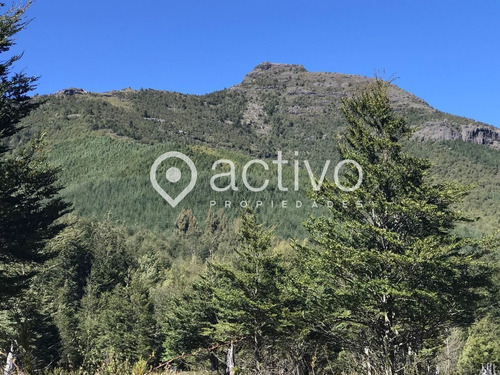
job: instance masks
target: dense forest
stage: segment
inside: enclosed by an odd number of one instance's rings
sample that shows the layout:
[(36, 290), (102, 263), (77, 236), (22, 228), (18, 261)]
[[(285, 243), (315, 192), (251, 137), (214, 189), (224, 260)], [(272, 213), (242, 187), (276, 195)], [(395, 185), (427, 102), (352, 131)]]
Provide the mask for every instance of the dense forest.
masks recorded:
[[(0, 357), (5, 364), (4, 374), (82, 375), (87, 374), (268, 374), (411, 375), (424, 374), (491, 375), (500, 372), (500, 215), (500, 151), (487, 145), (457, 140), (416, 140), (417, 125), (442, 120), (456, 127), (469, 126), (469, 120), (435, 111), (424, 102), (381, 79), (307, 74), (297, 65), (278, 74), (266, 65), (260, 68), (270, 76), (251, 72), (238, 87), (201, 96), (146, 90), (124, 90), (105, 94), (73, 93), (30, 98), (38, 79), (15, 71), (20, 56), (9, 54), (16, 34), (26, 27), (25, 7), (2, 9), (0, 24)], [(356, 160), (363, 168), (363, 183), (354, 191), (341, 191), (330, 173), (317, 191), (306, 184), (300, 190), (280, 191), (273, 176), (270, 187), (257, 196), (241, 190), (219, 194), (210, 191), (208, 184), (210, 168), (217, 159), (233, 159), (239, 176), (244, 164), (255, 157), (271, 162), (279, 149), (292, 161), (297, 153), (319, 176), (324, 160)], [(176, 209), (167, 206), (151, 186), (147, 175), (155, 157), (172, 148), (192, 157), (200, 172), (197, 186)], [(357, 169), (346, 167), (340, 178), (344, 186), (354, 186), (359, 176)], [(293, 162), (282, 170), (286, 186), (294, 186)], [(265, 170), (251, 176), (257, 185), (266, 177)], [(268, 204), (285, 200), (291, 203), (285, 210)], [(221, 203), (225, 199), (235, 203), (230, 210)], [(301, 168), (299, 176), (307, 181), (309, 173)], [(309, 207), (294, 207), (296, 200)], [(267, 204), (255, 206), (257, 199)], [(248, 207), (237, 204), (248, 200)]]

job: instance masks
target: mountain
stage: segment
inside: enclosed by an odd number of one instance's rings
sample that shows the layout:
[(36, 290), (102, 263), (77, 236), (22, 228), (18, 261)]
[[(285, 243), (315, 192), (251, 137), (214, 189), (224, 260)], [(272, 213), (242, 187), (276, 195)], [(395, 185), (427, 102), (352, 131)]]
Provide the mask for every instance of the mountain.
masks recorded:
[[(278, 96), (282, 99), (279, 103), (279, 111), (287, 117), (299, 116), (318, 118), (323, 114), (335, 112), (338, 108), (340, 99), (352, 95), (362, 87), (371, 82), (374, 78), (334, 73), (309, 73), (302, 65), (276, 64), (266, 62), (256, 66), (254, 70), (246, 75), (242, 83), (230, 89), (244, 94), (249, 103), (243, 117), (245, 123), (256, 126), (264, 133), (272, 132), (272, 127), (265, 124), (266, 117), (269, 113), (269, 98)], [(390, 94), (394, 107), (404, 112), (419, 129), (413, 139), (422, 140), (461, 140), (484, 145), (500, 149), (500, 129), (493, 126), (460, 117), (445, 114), (431, 107), (423, 100), (393, 85)]]
[[(170, 230), (176, 217), (182, 208), (193, 208), (200, 222), (208, 212), (210, 200), (218, 201), (214, 209), (223, 208), (225, 200), (231, 200), (234, 206), (226, 211), (233, 217), (239, 215), (238, 202), (264, 200), (269, 204), (258, 209), (267, 222), (280, 224), (277, 230), (284, 236), (303, 232), (300, 225), (310, 210), (271, 207), (270, 202), (306, 200), (306, 185), (299, 191), (280, 192), (271, 177), (271, 187), (260, 195), (242, 190), (223, 195), (210, 191), (208, 184), (213, 162), (222, 158), (234, 160), (240, 177), (242, 166), (250, 159), (261, 158), (270, 162), (281, 150), (285, 158), (308, 160), (317, 176), (327, 159), (337, 160), (336, 144), (346, 125), (341, 112), (342, 99), (351, 96), (372, 82), (373, 78), (345, 74), (307, 72), (302, 65), (262, 63), (246, 75), (241, 83), (227, 89), (200, 96), (148, 89), (127, 89), (103, 93), (92, 93), (76, 88), (63, 90), (56, 94), (37, 97), (40, 107), (23, 121), (25, 129), (9, 141), (13, 148), (23, 147), (32, 137), (44, 134), (46, 155), (51, 162), (61, 167), (61, 182), (65, 185), (64, 194), (72, 201), (78, 214), (101, 219), (109, 216), (131, 227), (145, 227), (161, 231)], [(413, 94), (391, 84), (390, 97), (394, 108), (402, 113), (417, 130), (407, 147), (410, 152), (423, 157), (428, 157), (436, 164), (431, 173), (436, 180), (457, 179), (462, 182), (477, 184), (461, 208), (479, 221), (460, 228), (475, 236), (498, 228), (500, 213), (500, 130), (490, 125), (438, 111)], [(155, 159), (165, 151), (179, 150), (190, 156), (200, 170), (197, 187), (173, 210), (153, 189), (149, 180), (149, 171)], [(292, 184), (292, 166), (284, 170), (285, 180)], [(333, 166), (326, 177), (332, 179)], [(283, 212), (287, 213), (287, 221), (283, 222)]]

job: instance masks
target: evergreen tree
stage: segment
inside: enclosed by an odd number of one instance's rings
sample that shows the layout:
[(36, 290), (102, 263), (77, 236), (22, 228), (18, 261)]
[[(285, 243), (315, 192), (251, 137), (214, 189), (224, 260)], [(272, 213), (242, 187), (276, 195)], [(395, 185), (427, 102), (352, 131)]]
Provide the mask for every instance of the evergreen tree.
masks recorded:
[(205, 221), (205, 229), (200, 239), (200, 241), (202, 248), (200, 252), (201, 258), (204, 259), (211, 258), (216, 255), (220, 257), (232, 252), (232, 250), (237, 243), (237, 234), (234, 227), (237, 222), (230, 225), (223, 209), (219, 210), (217, 214), (210, 208)]
[(487, 316), (472, 326), (469, 330), (469, 334), (462, 353), (459, 359), (458, 366), (460, 374), (467, 375), (472, 375), (479, 374), (482, 368), (486, 368), (491, 365), (493, 368), (500, 369), (500, 323), (492, 317)]
[(103, 304), (98, 316), (97, 337), (97, 347), (101, 359), (105, 360), (110, 356), (122, 361), (136, 362), (141, 359), (147, 359), (158, 349), (157, 342), (158, 333), (154, 319), (154, 313), (153, 306), (149, 298), (149, 291), (145, 282), (138, 271), (132, 275), (130, 282), (125, 286), (117, 285), (113, 291), (105, 293), (101, 296)]
[[(0, 76), (1, 80), (0, 91), (0, 139), (14, 135), (18, 130), (17, 124), (35, 107), (27, 93), (34, 89), (37, 78), (28, 76), (23, 73), (18, 73), (12, 74), (11, 69), (14, 63), (20, 59), (22, 55), (14, 55), (6, 58), (5, 53), (9, 52), (14, 43), (14, 35), (25, 28), (27, 24), (23, 19), (24, 14), (28, 6), (11, 9), (0, 15), (0, 53), (2, 57), (2, 61), (0, 61)], [(6, 152), (6, 147), (0, 144), (0, 155)], [(5, 6), (2, 2), (0, 8)]]
[[(28, 94), (35, 86), (36, 78), (27, 76), (23, 73), (13, 73), (12, 68), (22, 55), (5, 56), (14, 44), (13, 37), (27, 25), (23, 18), (28, 5), (8, 10), (0, 15), (0, 217), (0, 309), (5, 310), (4, 323), (9, 327), (1, 332), (2, 346), (10, 347), (5, 373), (9, 374), (13, 365), (13, 358), (16, 352), (24, 356), (24, 364), (36, 366), (38, 360), (32, 356), (41, 351), (35, 345), (45, 345), (49, 332), (53, 334), (52, 323), (45, 320), (43, 306), (39, 306), (40, 301), (38, 293), (28, 293), (21, 297), (21, 292), (29, 287), (29, 282), (40, 269), (41, 265), (54, 254), (44, 250), (45, 243), (56, 235), (63, 226), (55, 221), (67, 212), (69, 206), (57, 195), (61, 188), (57, 183), (57, 170), (48, 166), (41, 154), (40, 144), (34, 140), (28, 149), (17, 154), (9, 155), (6, 145), (7, 138), (19, 131), (18, 122), (30, 113), (35, 107)], [(0, 8), (5, 7), (0, 2)]]
[[(360, 364), (353, 372), (374, 374), (407, 374), (414, 370), (423, 372), (422, 357), (433, 352), (448, 327), (471, 323), (485, 286), (489, 285), (489, 270), (479, 259), (484, 253), (475, 240), (455, 236), (452, 231), (457, 221), (466, 220), (461, 213), (453, 210), (453, 204), (461, 200), (468, 189), (454, 184), (433, 184), (426, 175), (431, 164), (426, 160), (413, 157), (403, 151), (403, 144), (413, 132), (405, 120), (391, 109), (387, 83), (377, 79), (373, 85), (357, 96), (344, 101), (343, 110), (348, 122), (347, 131), (339, 148), (342, 158), (355, 160), (363, 167), (362, 185), (356, 191), (341, 191), (335, 184), (327, 182), (312, 197), (322, 204), (329, 202), (331, 216), (312, 218), (306, 225), (313, 241), (311, 245), (297, 246), (305, 262), (303, 269), (307, 271), (302, 280), (306, 291), (305, 297), (315, 319), (310, 323), (326, 342), (335, 342), (342, 345), (350, 362)], [(352, 187), (358, 182), (359, 174), (357, 169), (346, 166), (339, 182), (345, 187)]]
[[(8, 157), (3, 141), (18, 131), (17, 123), (34, 108), (28, 94), (34, 87), (36, 78), (29, 77), (22, 73), (12, 74), (11, 68), (21, 55), (15, 55), (0, 62), (0, 236), (0, 303), (5, 303), (7, 297), (16, 295), (33, 274), (34, 265), (42, 263), (48, 256), (42, 250), (46, 241), (56, 235), (62, 226), (53, 223), (67, 211), (68, 205), (56, 196), (60, 189), (57, 183), (57, 170), (48, 167), (43, 158), (38, 155), (40, 149), (35, 143), (31, 148), (20, 155)], [(27, 7), (9, 10), (0, 16), (0, 53), (2, 57), (14, 45), (13, 36), (26, 26), (23, 17)]]
[(211, 290), (216, 308), (217, 322), (214, 327), (216, 336), (222, 342), (227, 342), (233, 339), (245, 337), (253, 354), (253, 367), (258, 372), (262, 371), (264, 365), (276, 359), (273, 355), (273, 347), (283, 335), (283, 321), (286, 316), (284, 312), (286, 305), (282, 299), (282, 293), (284, 269), (280, 256), (273, 251), (272, 243), (271, 230), (264, 230), (256, 221), (255, 215), (251, 212), (247, 212), (242, 218), (241, 243), (236, 251), (237, 257), (232, 264), (217, 263), (213, 262), (209, 264), (209, 270), (213, 273), (212, 282), (206, 285)]
[[(197, 282), (190, 288), (179, 296), (175, 296), (170, 299), (164, 317), (165, 321), (164, 328), (165, 341), (164, 342), (164, 359), (169, 360), (184, 353), (192, 353), (199, 349), (205, 349), (214, 344), (213, 325), (217, 322), (216, 317), (216, 310), (209, 290), (203, 286), (203, 283)], [(190, 362), (194, 361), (206, 360), (206, 355), (198, 356), (194, 358), (185, 358), (183, 363), (178, 363), (178, 366), (185, 369), (190, 367)], [(218, 360), (214, 353), (208, 353), (211, 364), (212, 370), (218, 370)]]
[(180, 235), (185, 237), (191, 236), (198, 235), (199, 231), (196, 218), (193, 213), (191, 209), (186, 210), (182, 208), (182, 210), (175, 222), (175, 232)]
[(92, 252), (90, 246), (91, 224), (83, 221), (78, 221), (70, 214), (71, 220), (65, 229), (49, 243), (50, 249), (59, 255), (49, 264), (50, 271), (46, 272), (44, 283), (46, 288), (45, 294), (52, 299), (53, 317), (58, 330), (59, 338), (57, 345), (59, 352), (59, 365), (65, 366), (69, 368), (77, 368), (83, 360), (81, 354), (79, 343), (78, 319), (77, 315), (91, 270), (92, 262)]

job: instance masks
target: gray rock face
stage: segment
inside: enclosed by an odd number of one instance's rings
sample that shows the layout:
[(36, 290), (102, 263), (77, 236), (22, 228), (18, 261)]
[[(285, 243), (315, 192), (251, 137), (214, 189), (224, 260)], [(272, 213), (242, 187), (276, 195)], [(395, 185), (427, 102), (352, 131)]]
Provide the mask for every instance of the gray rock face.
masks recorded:
[(255, 67), (255, 68), (244, 77), (243, 83), (253, 82), (254, 79), (262, 77), (267, 77), (271, 75), (279, 75), (285, 73), (289, 73), (294, 74), (307, 72), (306, 70), (302, 65), (277, 63), (263, 62)]
[(268, 62), (263, 62), (255, 67), (253, 71), (248, 74), (256, 73), (260, 71), (266, 71), (271, 69), (276, 70), (283, 71), (306, 72), (306, 70), (303, 65), (297, 64), (272, 63)]
[(493, 128), (483, 127), (464, 126), (462, 129), (462, 140), (469, 142), (485, 145), (490, 145), (496, 148), (500, 148), (500, 130)]
[[(284, 116), (308, 117), (320, 116), (334, 106), (339, 110), (342, 99), (354, 95), (371, 83), (373, 78), (339, 73), (309, 72), (302, 65), (262, 62), (246, 75), (242, 83), (232, 86), (231, 90), (242, 92), (248, 100), (248, 106), (243, 116), (246, 123), (255, 125), (262, 132), (266, 134), (271, 130), (271, 125), (264, 123), (265, 113), (265, 99), (263, 95), (279, 97), (279, 109)], [(390, 85), (389, 96), (392, 106), (404, 116), (414, 113), (411, 124), (419, 128), (413, 138), (420, 141), (434, 141), (459, 140), (488, 146), (500, 150), (500, 129), (487, 124), (452, 115), (448, 116), (432, 107), (422, 99), (394, 85)]]
[(413, 137), (415, 140), (426, 141), (460, 140), (477, 144), (485, 145), (496, 149), (500, 149), (500, 129), (483, 124), (474, 125), (476, 124), (462, 125), (457, 124), (446, 121), (428, 122), (423, 124)]
[(426, 140), (437, 141), (452, 140), (461, 139), (461, 132), (455, 128), (454, 124), (450, 123), (446, 121), (439, 121), (435, 122), (428, 122), (424, 123), (414, 135), (413, 139), (421, 141), (428, 141)]
[(86, 94), (87, 92), (87, 91), (81, 88), (75, 88), (74, 87), (70, 88), (64, 89), (58, 92), (57, 95), (64, 95), (68, 96)]

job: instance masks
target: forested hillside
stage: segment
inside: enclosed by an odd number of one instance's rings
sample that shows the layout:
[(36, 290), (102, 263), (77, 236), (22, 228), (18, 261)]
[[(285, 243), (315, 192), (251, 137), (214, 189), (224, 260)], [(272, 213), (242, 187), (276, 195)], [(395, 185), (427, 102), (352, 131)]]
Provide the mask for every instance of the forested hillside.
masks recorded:
[[(331, 73), (310, 73), (299, 65), (261, 63), (238, 85), (202, 96), (147, 89), (92, 93), (74, 87), (47, 96), (28, 97), (38, 79), (9, 73), (20, 56), (0, 64), (0, 174), (0, 357), (6, 360), (5, 374), (51, 374), (55, 375), (184, 373), (189, 374), (399, 375), (448, 374), (471, 375), (500, 369), (500, 232), (500, 129), (439, 111), (413, 95), (382, 79)], [(167, 151), (179, 151), (190, 157), (199, 172), (195, 188), (174, 209), (152, 187), (149, 170), (156, 159)], [(342, 191), (333, 177), (336, 162), (348, 159), (357, 161), (363, 169), (363, 181), (355, 191)], [(0, 53), (8, 52), (18, 31), (25, 27), (23, 7), (6, 12), (0, 20)], [(233, 161), (238, 189), (216, 192), (210, 185), (214, 162), (221, 159)], [(269, 179), (268, 187), (257, 193), (244, 188), (245, 163), (257, 158), (270, 169), (255, 169), (249, 180), (254, 187)], [(360, 174), (348, 166), (338, 179), (347, 186), (354, 186)], [(190, 180), (183, 174), (171, 194), (178, 194)], [(281, 172), (275, 166), (280, 158), (288, 160)], [(318, 189), (313, 189), (324, 170), (326, 179)], [(169, 176), (166, 167), (160, 167), (157, 176)]]
[[(270, 202), (305, 200), (310, 184), (302, 183), (300, 191), (281, 194), (271, 182), (270, 188), (259, 194), (240, 191), (229, 194), (214, 194), (206, 184), (197, 184), (193, 193), (187, 196), (181, 207), (164, 209), (162, 198), (151, 188), (148, 172), (153, 161), (164, 152), (174, 150), (182, 151), (192, 158), (202, 174), (211, 172), (210, 167), (215, 160), (225, 158), (237, 161), (238, 177), (246, 161), (256, 157), (271, 161), (280, 150), (286, 159), (309, 160), (314, 173), (319, 176), (326, 160), (333, 160), (326, 178), (333, 179), (333, 166), (340, 160), (336, 148), (339, 136), (346, 127), (341, 111), (341, 99), (360, 91), (373, 79), (329, 73), (308, 73), (301, 66), (263, 63), (246, 76), (242, 83), (232, 88), (202, 96), (187, 95), (162, 91), (129, 89), (102, 94), (88, 93), (82, 90), (64, 90), (57, 94), (35, 98), (42, 105), (21, 123), (27, 127), (10, 139), (10, 147), (24, 146), (34, 137), (44, 135), (44, 151), (51, 163), (62, 168), (60, 179), (65, 188), (63, 194), (73, 202), (77, 213), (100, 220), (109, 217), (130, 227), (144, 227), (161, 231), (172, 231), (174, 221), (183, 207), (193, 209), (197, 217), (204, 218), (210, 200), (216, 200), (219, 209), (227, 198), (237, 204), (243, 200), (268, 202), (256, 213), (270, 224), (277, 224), (282, 214), (281, 210), (270, 207)], [(498, 210), (500, 206), (500, 156), (497, 139), (500, 130), (484, 124), (440, 112), (430, 107), (424, 101), (392, 85), (390, 95), (393, 107), (407, 118), (417, 132), (407, 146), (414, 154), (430, 158), (435, 165), (431, 173), (439, 180), (459, 179), (463, 183), (478, 184), (463, 205), (479, 221), (467, 227), (475, 235), (498, 228)], [(308, 210), (287, 209), (287, 222), (281, 222), (278, 231), (281, 236), (304, 234), (300, 224), (307, 216)], [(285, 166), (285, 179), (292, 185), (292, 164)], [(225, 213), (233, 218), (239, 214), (237, 209), (230, 209)], [(464, 134), (464, 140), (454, 138), (455, 133)], [(202, 175), (199, 180), (206, 181), (208, 177)]]

